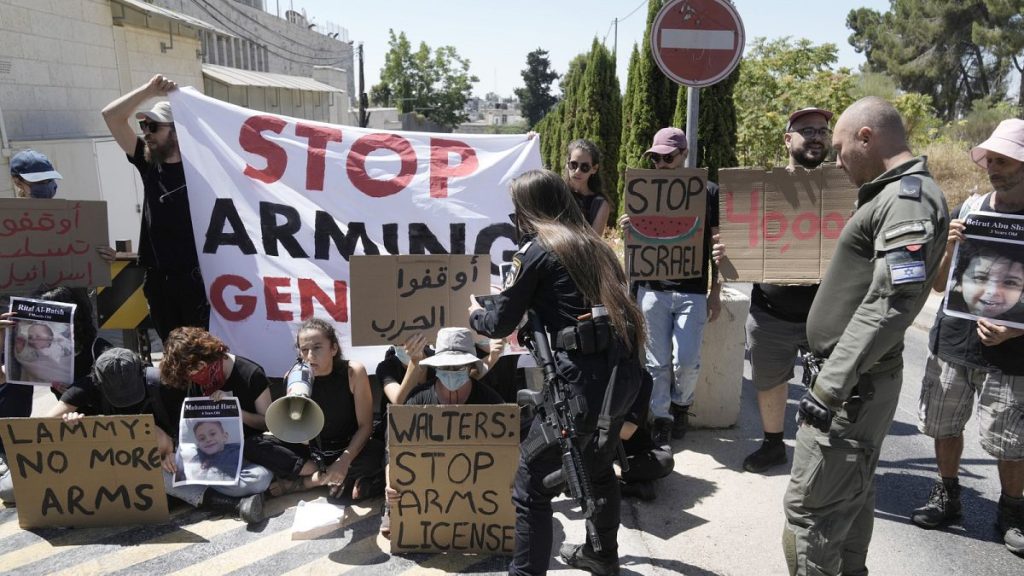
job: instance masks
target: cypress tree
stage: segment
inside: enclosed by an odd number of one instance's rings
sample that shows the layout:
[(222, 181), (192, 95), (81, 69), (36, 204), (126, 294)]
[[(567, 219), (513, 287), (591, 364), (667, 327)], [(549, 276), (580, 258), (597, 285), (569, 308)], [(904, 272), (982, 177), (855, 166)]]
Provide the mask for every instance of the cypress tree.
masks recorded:
[(601, 154), (600, 163), (600, 174), (604, 189), (612, 200), (610, 218), (614, 218), (617, 210), (619, 144), (621, 137), (621, 95), (615, 71), (614, 59), (610, 51), (595, 38), (592, 44), (579, 92), (576, 131), (569, 136), (570, 141), (577, 138), (585, 138), (594, 142)]
[[(634, 42), (629, 61), (627, 81), (625, 93), (622, 98), (621, 132), (620, 145), (617, 162), (617, 183), (624, 183), (624, 173), (627, 166), (627, 157), (634, 146), (633, 135), (634, 118), (633, 106), (639, 81), (639, 51), (636, 43)], [(617, 185), (615, 189), (619, 199), (617, 203), (619, 212), (625, 211), (622, 202), (623, 195)]]

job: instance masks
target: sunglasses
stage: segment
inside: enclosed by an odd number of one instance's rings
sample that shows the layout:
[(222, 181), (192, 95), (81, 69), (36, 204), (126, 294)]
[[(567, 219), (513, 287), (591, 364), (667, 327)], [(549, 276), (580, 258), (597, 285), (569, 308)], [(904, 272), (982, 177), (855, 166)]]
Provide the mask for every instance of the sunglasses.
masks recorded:
[(588, 163), (582, 163), (574, 161), (569, 161), (567, 164), (568, 169), (573, 172), (579, 171), (585, 174), (589, 173), (592, 169), (592, 165)]
[(150, 121), (140, 121), (139, 126), (143, 133), (156, 133), (163, 127), (173, 125), (170, 123), (161, 123)]
[(663, 154), (651, 153), (649, 156), (652, 162), (656, 164), (659, 163), (671, 163), (679, 156), (681, 152), (677, 151), (672, 153), (661, 155)]
[(833, 132), (828, 127), (815, 129), (817, 128), (808, 127), (797, 130), (790, 130), (790, 132), (795, 132), (800, 134), (803, 138), (808, 139), (818, 137), (823, 139), (828, 137)]

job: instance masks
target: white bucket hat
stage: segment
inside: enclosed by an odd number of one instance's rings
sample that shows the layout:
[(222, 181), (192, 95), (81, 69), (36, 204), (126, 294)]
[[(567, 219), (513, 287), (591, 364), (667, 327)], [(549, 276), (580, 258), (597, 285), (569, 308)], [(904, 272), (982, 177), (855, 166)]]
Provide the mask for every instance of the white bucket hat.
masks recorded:
[(986, 168), (985, 157), (986, 150), (998, 153), (1024, 163), (1024, 119), (1007, 119), (1000, 123), (989, 138), (971, 150), (970, 154), (973, 161), (983, 168)]

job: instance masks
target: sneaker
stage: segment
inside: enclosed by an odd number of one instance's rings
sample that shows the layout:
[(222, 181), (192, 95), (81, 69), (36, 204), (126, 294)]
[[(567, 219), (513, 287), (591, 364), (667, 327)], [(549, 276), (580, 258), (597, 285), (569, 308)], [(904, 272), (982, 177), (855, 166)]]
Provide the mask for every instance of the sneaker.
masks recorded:
[(562, 560), (569, 566), (601, 576), (611, 576), (619, 574), (619, 565), (617, 559), (605, 559), (601, 558), (583, 544), (569, 544), (567, 543), (562, 545), (559, 553)]
[(776, 466), (782, 465), (787, 463), (786, 451), (784, 443), (780, 442), (769, 442), (765, 441), (758, 450), (748, 455), (743, 462), (743, 469), (748, 472), (755, 473), (761, 473)]
[(652, 481), (640, 481), (630, 482), (620, 481), (620, 491), (622, 497), (634, 497), (646, 501), (653, 501), (656, 497), (655, 489)]
[(1005, 497), (1001, 497), (998, 504), (997, 521), (997, 527), (1006, 547), (1012, 552), (1019, 555), (1024, 555), (1024, 499), (1019, 499), (1015, 502), (1010, 502)]
[(922, 528), (931, 529), (950, 524), (961, 517), (960, 485), (956, 484), (947, 487), (940, 479), (932, 488), (927, 503), (922, 507), (915, 509), (911, 517), (911, 521)]
[(674, 423), (673, 418), (656, 418), (652, 427), (652, 440), (656, 446), (665, 446), (670, 445)]
[(684, 438), (688, 430), (688, 418), (690, 406), (683, 406), (672, 404), (670, 410), (673, 417), (673, 423), (671, 431), (671, 435), (673, 439), (680, 439)]
[(388, 502), (386, 499), (382, 505), (382, 515), (380, 529), (380, 534), (386, 538), (390, 538), (391, 529), (390, 524), (390, 507)]

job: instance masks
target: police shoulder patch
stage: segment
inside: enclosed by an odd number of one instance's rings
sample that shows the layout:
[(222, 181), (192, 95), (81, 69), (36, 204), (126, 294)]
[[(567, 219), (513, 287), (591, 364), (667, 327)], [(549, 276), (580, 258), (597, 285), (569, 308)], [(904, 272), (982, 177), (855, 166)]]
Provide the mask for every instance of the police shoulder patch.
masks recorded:
[(906, 176), (901, 179), (900, 190), (898, 195), (902, 198), (919, 199), (921, 195), (922, 183), (921, 179), (916, 176)]

